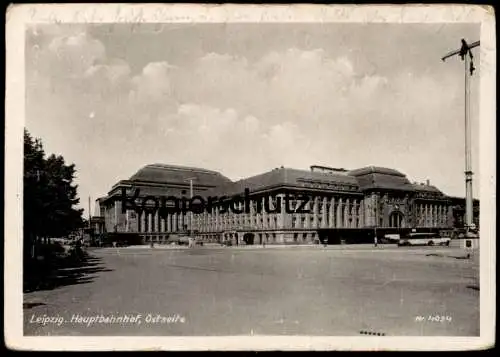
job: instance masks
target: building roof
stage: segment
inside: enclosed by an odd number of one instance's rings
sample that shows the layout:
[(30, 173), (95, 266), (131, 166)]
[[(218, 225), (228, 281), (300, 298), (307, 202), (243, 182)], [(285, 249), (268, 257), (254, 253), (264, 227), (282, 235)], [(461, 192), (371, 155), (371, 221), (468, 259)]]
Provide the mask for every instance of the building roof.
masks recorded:
[(396, 170), (382, 167), (371, 166), (349, 171), (348, 175), (355, 177), (357, 180), (361, 190), (380, 189), (385, 189), (409, 191), (413, 191), (413, 186), (403, 173)]
[(227, 196), (243, 194), (246, 188), (251, 192), (265, 191), (265, 190), (277, 187), (289, 187), (304, 188), (304, 183), (312, 182), (330, 184), (340, 184), (349, 185), (356, 190), (358, 186), (356, 178), (340, 173), (336, 173), (302, 170), (280, 167), (264, 173), (234, 182), (226, 183), (204, 193), (206, 196)]
[(367, 166), (369, 167), (365, 167), (349, 171), (348, 170), (348, 175), (357, 177), (369, 174), (378, 174), (396, 176), (402, 177), (406, 177), (407, 176), (399, 171), (392, 169), (383, 167), (371, 166)]
[(193, 178), (193, 185), (200, 186), (210, 186), (214, 187), (224, 183), (231, 182), (231, 180), (218, 172), (199, 168), (172, 165), (156, 164), (150, 164), (142, 168), (130, 177), (129, 181), (136, 182), (144, 181), (145, 182), (185, 184), (189, 184), (189, 178)]
[[(426, 184), (411, 183), (404, 174), (396, 170), (382, 167), (370, 166), (350, 171), (338, 169), (331, 169), (312, 165), (311, 170), (302, 170), (282, 167), (271, 170), (264, 173), (239, 180), (234, 182), (220, 173), (215, 171), (192, 167), (158, 164), (152, 164), (143, 167), (127, 180), (120, 181), (114, 185), (108, 196), (100, 199), (101, 202), (114, 196), (122, 194), (118, 187), (133, 187), (140, 188), (140, 196), (150, 195), (155, 196), (175, 195), (173, 196), (189, 195), (189, 185), (189, 178), (193, 178), (193, 191), (194, 195), (217, 197), (243, 195), (246, 188), (252, 193), (260, 193), (281, 188), (301, 189), (329, 191), (340, 191), (344, 193), (360, 193), (367, 190), (389, 190), (410, 191), (440, 195), (444, 194), (434, 186)], [(317, 170), (312, 168), (319, 168), (325, 170)]]

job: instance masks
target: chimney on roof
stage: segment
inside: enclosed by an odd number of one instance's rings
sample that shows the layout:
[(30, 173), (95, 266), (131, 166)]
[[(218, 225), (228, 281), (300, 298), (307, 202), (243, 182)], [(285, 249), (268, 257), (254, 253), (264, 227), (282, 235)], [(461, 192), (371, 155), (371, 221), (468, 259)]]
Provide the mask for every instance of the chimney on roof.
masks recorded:
[(426, 185), (429, 186), (430, 186), (430, 181), (428, 178), (426, 181)]

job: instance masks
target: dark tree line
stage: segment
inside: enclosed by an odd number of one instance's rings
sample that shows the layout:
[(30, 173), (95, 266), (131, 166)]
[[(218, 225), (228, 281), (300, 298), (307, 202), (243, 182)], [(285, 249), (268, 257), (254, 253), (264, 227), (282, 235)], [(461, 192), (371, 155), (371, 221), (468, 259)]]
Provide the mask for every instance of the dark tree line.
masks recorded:
[(24, 220), (24, 250), (26, 255), (33, 256), (35, 247), (41, 243), (47, 243), (47, 239), (53, 237), (66, 237), (72, 232), (82, 227), (84, 223), (82, 217), (83, 209), (73, 208), (80, 202), (77, 193), (77, 185), (73, 184), (76, 172), (74, 164), (67, 165), (63, 157), (52, 154), (46, 157), (41, 140), (37, 138), (33, 138), (25, 128), (24, 135), (24, 200), (23, 204)]

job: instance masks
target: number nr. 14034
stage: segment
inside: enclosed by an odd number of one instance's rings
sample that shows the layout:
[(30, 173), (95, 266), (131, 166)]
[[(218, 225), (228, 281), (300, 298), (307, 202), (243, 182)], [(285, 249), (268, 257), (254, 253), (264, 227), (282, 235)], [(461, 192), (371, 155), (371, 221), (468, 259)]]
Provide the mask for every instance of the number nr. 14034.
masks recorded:
[(451, 316), (439, 315), (430, 315), (426, 316), (416, 316), (415, 319), (416, 322), (423, 322), (427, 321), (434, 322), (450, 322), (452, 321), (452, 317)]

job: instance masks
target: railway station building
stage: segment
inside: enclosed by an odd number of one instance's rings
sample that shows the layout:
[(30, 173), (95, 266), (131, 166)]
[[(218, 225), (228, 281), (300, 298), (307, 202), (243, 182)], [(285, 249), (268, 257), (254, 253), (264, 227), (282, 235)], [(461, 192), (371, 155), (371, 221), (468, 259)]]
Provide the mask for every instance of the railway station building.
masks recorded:
[[(371, 166), (353, 170), (333, 168), (314, 165), (307, 170), (280, 167), (261, 174), (233, 182), (219, 172), (198, 168), (158, 164), (152, 164), (142, 168), (128, 179), (117, 182), (105, 197), (96, 200), (96, 216), (91, 218), (96, 232), (114, 232), (139, 234), (145, 242), (166, 242), (172, 235), (189, 234), (207, 242), (219, 242), (230, 239), (234, 244), (301, 244), (321, 241), (333, 244), (343, 241), (354, 243), (372, 242), (374, 236), (413, 230), (424, 231), (449, 230), (463, 225), (465, 199), (446, 195), (428, 181), (424, 183), (410, 182), (406, 175), (394, 169)], [(187, 210), (161, 210), (161, 202), (173, 202), (175, 198), (193, 205)], [(479, 203), (476, 199), (474, 203), (474, 223), (479, 226)]]

